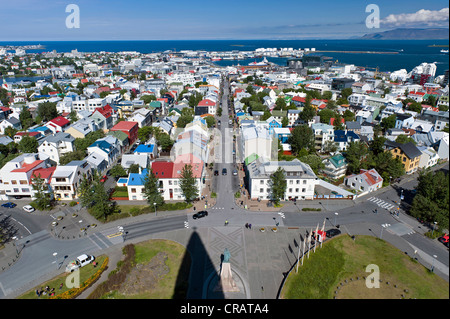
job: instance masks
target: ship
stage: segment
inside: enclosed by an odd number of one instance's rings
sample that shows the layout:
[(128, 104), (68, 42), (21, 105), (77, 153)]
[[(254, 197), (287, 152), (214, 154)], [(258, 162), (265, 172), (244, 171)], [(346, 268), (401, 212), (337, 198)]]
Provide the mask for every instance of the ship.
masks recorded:
[(449, 50), (445, 50), (443, 49), (439, 51), (442, 53), (447, 54), (449, 53)]
[(220, 61), (223, 59), (220, 57), (215, 57), (210, 59), (212, 60), (210, 61)]

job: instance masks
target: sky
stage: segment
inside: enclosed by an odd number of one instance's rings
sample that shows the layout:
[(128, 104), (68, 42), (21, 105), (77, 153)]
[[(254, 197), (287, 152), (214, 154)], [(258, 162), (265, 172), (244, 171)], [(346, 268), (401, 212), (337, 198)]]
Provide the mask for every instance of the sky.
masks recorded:
[[(0, 41), (72, 41), (95, 40), (180, 40), (263, 39), (345, 39), (362, 36), (368, 33), (379, 32), (400, 27), (448, 27), (449, 22), (448, 0), (424, 0), (345, 0), (341, 1), (333, 0), (221, 0), (172, 0), (168, 1), (154, 0), (8, 0), (0, 0)], [(374, 4), (379, 8), (380, 28), (368, 28), (365, 19), (375, 11), (365, 11), (368, 4)], [(79, 28), (69, 28), (76, 12), (65, 8), (74, 3), (79, 9)]]

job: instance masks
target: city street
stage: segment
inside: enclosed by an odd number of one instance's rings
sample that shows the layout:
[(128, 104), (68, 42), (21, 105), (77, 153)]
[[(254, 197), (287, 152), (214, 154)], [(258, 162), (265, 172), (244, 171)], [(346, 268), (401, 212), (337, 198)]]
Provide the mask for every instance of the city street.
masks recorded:
[[(266, 212), (247, 210), (235, 204), (234, 193), (239, 190), (239, 178), (231, 173), (236, 166), (232, 153), (232, 145), (223, 142), (221, 146), (225, 161), (215, 162), (214, 169), (219, 171), (219, 176), (213, 176), (212, 189), (217, 195), (216, 204), (208, 209), (208, 216), (197, 220), (192, 219), (193, 211), (159, 212), (157, 216), (150, 214), (119, 220), (92, 228), (81, 234), (78, 227), (64, 229), (65, 239), (57, 238), (49, 225), (55, 218), (55, 213), (28, 214), (23, 211), (21, 205), (12, 209), (0, 208), (0, 219), (8, 218), (17, 230), (15, 246), (8, 246), (0, 257), (0, 264), (5, 265), (0, 275), (0, 298), (11, 298), (63, 272), (67, 262), (84, 253), (97, 255), (119, 251), (124, 245), (154, 238), (164, 238), (176, 241), (186, 246), (191, 253), (193, 260), (188, 298), (212, 298), (209, 284), (220, 269), (221, 255), (226, 247), (231, 251), (231, 268), (242, 284), (240, 294), (226, 294), (225, 298), (275, 298), (284, 275), (296, 261), (298, 246), (309, 231), (322, 226), (324, 220), (326, 230), (339, 225), (342, 232), (354, 235), (369, 235), (382, 238), (428, 267), (435, 266), (435, 272), (448, 281), (449, 275), (448, 249), (440, 243), (422, 236), (428, 229), (403, 212), (404, 204), (399, 205), (403, 189), (404, 201), (410, 201), (411, 192), (417, 184), (416, 176), (408, 176), (401, 182), (351, 201), (336, 201), (328, 200), (309, 202), (285, 203), (282, 209)], [(228, 126), (228, 82), (225, 81), (222, 99), (221, 131), (223, 139)], [(321, 212), (303, 212), (298, 207), (312, 204), (322, 206)], [(91, 218), (85, 210), (78, 210), (79, 220), (89, 223)], [(71, 211), (66, 207), (66, 220)], [(252, 230), (245, 227), (247, 223), (252, 224)], [(221, 175), (224, 168), (228, 169), (226, 175)], [(389, 211), (399, 211), (398, 217)], [(14, 262), (10, 266), (10, 258), (15, 256)], [(119, 233), (119, 226), (123, 227), (124, 233)], [(276, 233), (271, 230), (278, 225)], [(264, 226), (264, 232), (259, 229)]]

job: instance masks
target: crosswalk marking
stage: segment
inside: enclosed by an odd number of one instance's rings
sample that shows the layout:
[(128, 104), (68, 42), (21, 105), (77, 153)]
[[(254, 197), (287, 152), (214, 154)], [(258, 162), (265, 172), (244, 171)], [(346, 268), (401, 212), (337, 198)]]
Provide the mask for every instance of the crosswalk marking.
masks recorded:
[(184, 227), (187, 228), (189, 228), (189, 224), (188, 221), (185, 221), (184, 223)]
[(281, 218), (285, 218), (285, 214), (282, 212), (277, 213), (279, 214)]
[(210, 209), (222, 210), (226, 208), (223, 207), (213, 207)]
[(384, 209), (389, 210), (395, 207), (395, 205), (393, 204), (388, 203), (381, 199), (375, 197), (371, 197), (367, 200), (369, 201)]

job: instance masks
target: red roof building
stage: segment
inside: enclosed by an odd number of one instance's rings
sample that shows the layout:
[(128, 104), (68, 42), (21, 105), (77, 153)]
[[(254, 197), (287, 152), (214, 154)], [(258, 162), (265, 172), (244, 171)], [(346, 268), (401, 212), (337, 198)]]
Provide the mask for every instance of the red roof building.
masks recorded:
[(58, 117), (48, 122), (46, 125), (53, 133), (62, 132), (67, 128), (69, 127), (70, 123), (70, 121), (66, 119), (66, 118), (62, 116), (58, 116)]
[(165, 178), (172, 178), (173, 174), (173, 170), (174, 164), (173, 162), (161, 161), (155, 161), (151, 163), (152, 170), (153, 172), (158, 179)]
[(138, 122), (126, 121), (122, 121), (113, 126), (110, 131), (121, 131), (128, 135), (130, 145), (134, 143), (136, 140), (138, 135), (138, 131), (139, 125), (138, 127)]

